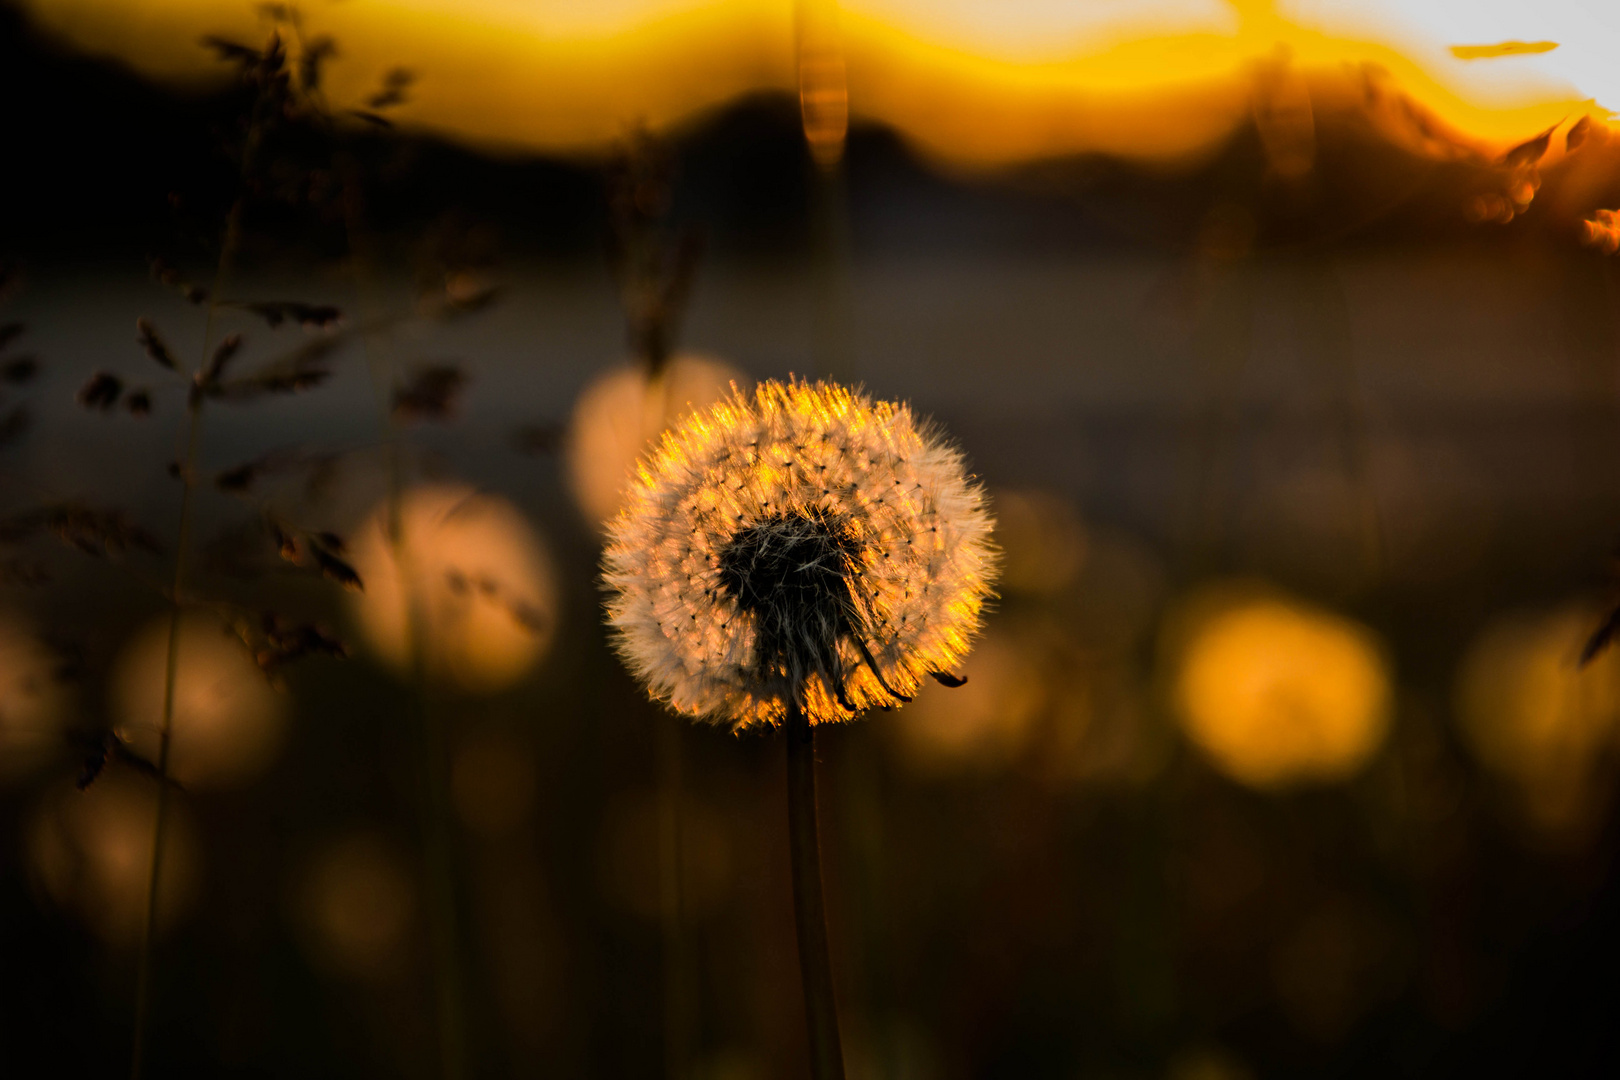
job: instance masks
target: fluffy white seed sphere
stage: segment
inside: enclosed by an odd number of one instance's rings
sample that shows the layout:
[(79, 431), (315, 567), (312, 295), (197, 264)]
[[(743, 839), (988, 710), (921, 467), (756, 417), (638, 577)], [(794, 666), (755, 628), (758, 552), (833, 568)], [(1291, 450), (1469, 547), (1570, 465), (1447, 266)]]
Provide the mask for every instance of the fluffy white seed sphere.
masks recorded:
[(782, 722), (790, 697), (797, 696), (813, 724), (849, 719), (862, 709), (908, 699), (925, 676), (949, 672), (969, 650), (996, 572), (990, 520), (980, 488), (965, 473), (961, 454), (902, 404), (876, 402), (835, 384), (772, 381), (683, 419), (640, 465), (604, 555), (609, 617), (621, 656), (654, 696), (679, 712), (736, 727)]

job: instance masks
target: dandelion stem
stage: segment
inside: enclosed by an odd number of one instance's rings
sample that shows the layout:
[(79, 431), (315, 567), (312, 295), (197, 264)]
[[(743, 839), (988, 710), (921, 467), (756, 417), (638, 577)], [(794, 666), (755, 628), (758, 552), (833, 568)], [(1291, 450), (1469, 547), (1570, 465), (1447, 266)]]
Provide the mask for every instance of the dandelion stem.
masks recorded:
[(689, 959), (683, 934), (684, 914), (682, 872), (682, 759), (681, 736), (685, 720), (675, 716), (659, 716), (659, 725), (661, 907), (664, 957), (665, 1080), (685, 1080), (689, 1050), (690, 1011), (688, 1003)]
[(813, 1080), (843, 1080), (844, 1071), (830, 961), (821, 873), (816, 804), (814, 731), (798, 701), (789, 700), (786, 726), (789, 829), (797, 939), (809, 1039), (811, 1073)]

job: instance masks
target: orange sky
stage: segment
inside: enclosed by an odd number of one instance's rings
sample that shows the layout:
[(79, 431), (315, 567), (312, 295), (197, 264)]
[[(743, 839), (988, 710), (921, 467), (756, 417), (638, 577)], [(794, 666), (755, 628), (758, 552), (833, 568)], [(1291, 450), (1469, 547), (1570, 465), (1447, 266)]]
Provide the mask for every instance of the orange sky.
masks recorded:
[[(1171, 162), (1214, 145), (1252, 110), (1256, 66), (1286, 55), (1317, 93), (1339, 86), (1352, 93), (1366, 64), (1375, 64), (1449, 125), (1491, 147), (1505, 146), (1591, 108), (1570, 84), (1514, 70), (1511, 94), (1481, 92), (1481, 79), (1462, 80), (1423, 50), (1306, 28), (1276, 15), (1266, 0), (1158, 0), (1087, 27), (1068, 27), (1043, 47), (1032, 18), (1052, 4), (1007, 5), (1007, 34), (975, 36), (961, 18), (931, 23), (911, 0), (883, 0), (837, 11), (824, 0), (807, 8), (841, 40), (852, 116), (890, 122), (938, 159), (969, 166), (1001, 164), (1051, 154), (1093, 150)], [(608, 0), (540, 6), (512, 0), (316, 0), (301, 6), (306, 32), (334, 36), (342, 53), (329, 69), (329, 90), (336, 103), (356, 103), (396, 64), (416, 70), (421, 80), (397, 118), (479, 144), (559, 151), (590, 151), (620, 137), (630, 124), (671, 125), (753, 90), (797, 90), (795, 6), (783, 0)], [(207, 77), (215, 64), (195, 42), (206, 32), (257, 41), (269, 26), (253, 4), (207, 0), (30, 0), (35, 18), (88, 50), (116, 56), (154, 77), (183, 80)], [(1177, 3), (1210, 6), (1204, 16), (1178, 15)], [(1007, 36), (1024, 25), (1022, 46)]]

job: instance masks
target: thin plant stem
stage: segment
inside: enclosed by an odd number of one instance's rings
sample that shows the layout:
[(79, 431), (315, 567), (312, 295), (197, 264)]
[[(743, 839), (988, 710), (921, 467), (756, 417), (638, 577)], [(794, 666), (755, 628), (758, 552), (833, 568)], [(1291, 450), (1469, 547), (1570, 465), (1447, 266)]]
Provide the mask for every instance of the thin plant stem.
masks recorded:
[(677, 715), (658, 715), (659, 732), (661, 909), (664, 957), (665, 1080), (685, 1080), (689, 1050), (690, 1010), (688, 999), (690, 965), (683, 932), (685, 918), (682, 873), (683, 822), (682, 817), (683, 777), (681, 737), (685, 720)]
[[(160, 878), (169, 800), (169, 761), (178, 674), (186, 565), (194, 514), (197, 469), (202, 429), (203, 397), (193, 388), (188, 399), (186, 446), (180, 470), (182, 495), (170, 596), (170, 623), (165, 665), (164, 697), (159, 729), (159, 748), (156, 763), (158, 789), (145, 911), (138, 953), (134, 1024), (130, 1069), (131, 1080), (140, 1080), (144, 1066), (152, 991), (151, 985), (161, 883)], [(239, 238), (243, 200), (239, 196), (228, 215), (204, 324), (201, 356), (197, 371), (207, 365), (220, 293), (229, 274), (232, 256)], [(255, 143), (250, 134), (248, 152)]]
[(811, 1075), (814, 1080), (842, 1080), (845, 1076), (830, 960), (822, 882), (816, 806), (814, 730), (799, 703), (790, 699), (786, 720), (788, 809), (796, 930), (809, 1040)]
[[(466, 1045), (448, 793), (444, 765), (448, 745), (441, 718), (428, 702), (428, 619), (404, 516), (406, 469), (403, 434), (389, 407), (394, 374), (389, 355), (374, 346), (372, 329), (360, 337), (377, 399), (383, 436), (388, 452), (386, 527), (390, 553), (405, 601), (407, 656), (414, 725), (420, 740), (419, 781), (424, 869), (431, 955), (432, 986), (443, 1080), (460, 1080), (466, 1073)], [(343, 186), (345, 226), (354, 261), (362, 308), (378, 307), (369, 273), (372, 251), (367, 234), (359, 165), (350, 153), (339, 152), (337, 163)], [(386, 327), (387, 319), (367, 319), (367, 326)]]
[(156, 761), (158, 788), (145, 914), (139, 946), (136, 987), (134, 1026), (130, 1071), (131, 1080), (139, 1080), (143, 1069), (150, 1002), (154, 946), (160, 894), (160, 879), (169, 796), (168, 771), (179, 659), (179, 647), (183, 610), (180, 593), (183, 587), (185, 554), (188, 544), (194, 498), (194, 485), (190, 475), (194, 468), (200, 436), (201, 407), (193, 407), (189, 412), (188, 452), (182, 478), (183, 492), (172, 590), (169, 635), (166, 658), (163, 706), (159, 731), (159, 747)]

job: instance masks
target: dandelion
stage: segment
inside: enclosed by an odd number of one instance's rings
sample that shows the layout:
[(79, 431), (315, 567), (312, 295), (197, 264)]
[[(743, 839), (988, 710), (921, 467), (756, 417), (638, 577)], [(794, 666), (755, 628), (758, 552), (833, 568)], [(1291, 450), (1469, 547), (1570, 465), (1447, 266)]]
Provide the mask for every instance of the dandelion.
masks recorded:
[(980, 490), (964, 473), (962, 455), (903, 405), (875, 402), (836, 385), (770, 382), (682, 422), (640, 468), (605, 554), (610, 616), (621, 655), (656, 698), (681, 713), (740, 728), (781, 724), (791, 707), (801, 707), (812, 725), (850, 719), (866, 708), (907, 702), (926, 676), (947, 674), (967, 653), (995, 572), (990, 519)]
[(949, 671), (966, 654), (990, 590), (995, 564), (983, 494), (964, 472), (961, 454), (902, 405), (877, 402), (834, 384), (769, 381), (682, 421), (641, 464), (604, 556), (609, 615), (621, 655), (656, 698), (683, 714), (741, 728), (786, 726), (790, 853), (812, 1075), (817, 1080), (841, 1080), (844, 1075), (827, 939), (817, 836), (813, 726), (852, 718), (868, 707), (908, 702), (926, 675), (959, 686)]

